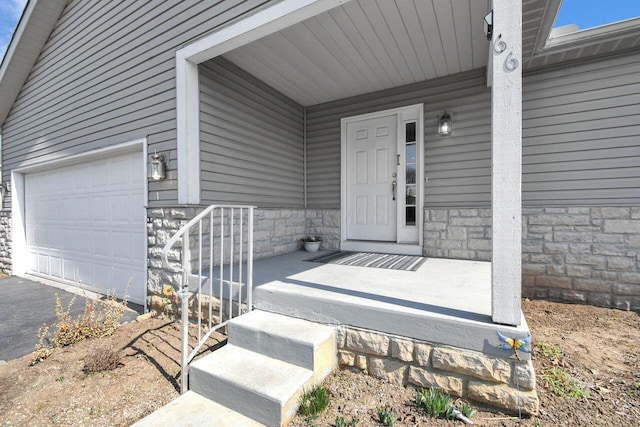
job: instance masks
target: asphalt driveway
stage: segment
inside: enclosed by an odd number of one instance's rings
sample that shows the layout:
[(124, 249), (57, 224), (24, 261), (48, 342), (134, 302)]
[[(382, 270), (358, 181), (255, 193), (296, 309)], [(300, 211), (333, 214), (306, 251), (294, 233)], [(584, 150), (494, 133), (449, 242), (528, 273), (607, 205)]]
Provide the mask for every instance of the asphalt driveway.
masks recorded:
[[(23, 356), (33, 351), (38, 341), (37, 334), (38, 330), (43, 323), (51, 324), (56, 320), (55, 311), (55, 293), (59, 295), (65, 309), (74, 294), (55, 287), (42, 284), (24, 278), (14, 277), (0, 278), (0, 360), (8, 360)], [(134, 320), (141, 311), (141, 306), (131, 305), (131, 309), (125, 311), (121, 322)], [(74, 318), (83, 311), (85, 306), (84, 297), (79, 296), (71, 309), (71, 313)]]

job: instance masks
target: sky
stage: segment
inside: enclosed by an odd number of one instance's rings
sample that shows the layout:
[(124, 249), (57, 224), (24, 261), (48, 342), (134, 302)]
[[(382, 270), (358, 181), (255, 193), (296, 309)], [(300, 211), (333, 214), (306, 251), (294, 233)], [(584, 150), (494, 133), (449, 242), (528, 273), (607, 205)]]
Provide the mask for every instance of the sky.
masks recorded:
[(561, 8), (558, 17), (554, 26), (557, 27), (570, 24), (577, 24), (580, 30), (632, 18), (640, 17), (640, 0), (563, 0)]
[(14, 30), (21, 15), (27, 0), (0, 0), (0, 58), (3, 58), (7, 47), (10, 42)]

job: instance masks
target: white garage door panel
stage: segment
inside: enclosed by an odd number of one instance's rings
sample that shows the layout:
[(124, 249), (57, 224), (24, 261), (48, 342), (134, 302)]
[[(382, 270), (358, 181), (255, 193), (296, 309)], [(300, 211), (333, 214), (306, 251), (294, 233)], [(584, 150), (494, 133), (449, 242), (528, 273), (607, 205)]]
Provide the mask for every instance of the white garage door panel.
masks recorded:
[(55, 280), (73, 284), (80, 284), (88, 289), (104, 293), (113, 288), (121, 297), (126, 290), (128, 282), (132, 281), (129, 291), (131, 301), (143, 304), (145, 297), (145, 228), (143, 161), (141, 153), (132, 153), (41, 172), (26, 174), (25, 179), (25, 220), (30, 272)]

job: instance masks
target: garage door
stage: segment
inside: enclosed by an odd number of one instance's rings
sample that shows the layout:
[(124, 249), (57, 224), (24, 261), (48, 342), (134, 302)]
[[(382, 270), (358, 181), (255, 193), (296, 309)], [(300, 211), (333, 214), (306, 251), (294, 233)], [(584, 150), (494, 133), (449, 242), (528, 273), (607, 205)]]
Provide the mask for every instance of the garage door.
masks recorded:
[(30, 273), (50, 279), (79, 286), (102, 293), (114, 288), (119, 296), (124, 295), (128, 281), (132, 282), (129, 291), (131, 301), (143, 304), (145, 297), (145, 282), (146, 234), (143, 191), (144, 183), (142, 153), (129, 153), (25, 175), (25, 224)]

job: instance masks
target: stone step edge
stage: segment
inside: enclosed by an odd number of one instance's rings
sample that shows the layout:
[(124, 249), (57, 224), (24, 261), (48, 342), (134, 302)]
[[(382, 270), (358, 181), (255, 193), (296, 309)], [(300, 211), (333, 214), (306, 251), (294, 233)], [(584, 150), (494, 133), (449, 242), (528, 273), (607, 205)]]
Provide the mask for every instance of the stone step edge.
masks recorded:
[(300, 319), (267, 312), (254, 310), (254, 311), (234, 319), (228, 324), (228, 343), (240, 347), (308, 369), (315, 371), (325, 369), (326, 361), (333, 360), (334, 366), (336, 359), (336, 328)]
[(162, 407), (133, 424), (132, 427), (172, 427), (208, 425), (214, 425), (218, 427), (265, 427), (265, 425), (243, 415), (225, 406), (215, 402), (193, 391), (188, 391)]
[[(279, 396), (270, 392), (274, 390), (270, 381), (265, 384), (248, 380), (258, 377), (259, 373), (283, 371), (287, 375), (272, 375), (272, 379), (277, 382), (290, 381), (299, 376), (299, 382), (305, 383), (313, 377), (314, 371), (240, 347), (228, 344), (220, 349), (192, 363), (190, 367), (190, 376), (198, 373), (220, 379), (231, 385), (235, 385), (243, 390), (255, 394), (273, 402), (283, 403), (289, 400), (289, 391), (294, 393), (298, 390), (289, 384), (290, 389)], [(221, 363), (217, 363), (217, 359), (222, 359)], [(250, 363), (245, 363), (244, 360), (250, 360)]]
[[(230, 328), (236, 327), (245, 328), (254, 331), (258, 331), (270, 335), (283, 336), (290, 340), (303, 343), (310, 343), (319, 341), (323, 341), (335, 333), (335, 327), (284, 314), (274, 312), (265, 310), (255, 309), (250, 312), (229, 321)], [(302, 329), (313, 330), (311, 336), (302, 336), (299, 334), (290, 335), (293, 328), (295, 333)], [(272, 327), (279, 322), (285, 322), (282, 326), (287, 329)]]
[(194, 391), (250, 418), (269, 425), (280, 425), (289, 421), (295, 414), (301, 393), (314, 381), (314, 371), (304, 368), (232, 345), (228, 345), (193, 363), (191, 367), (190, 380), (190, 388)]

